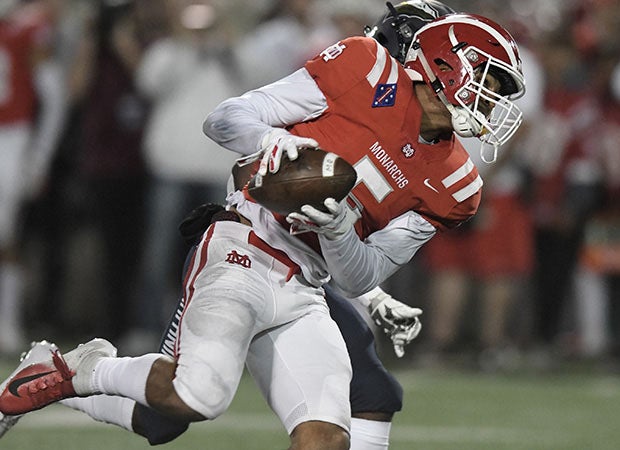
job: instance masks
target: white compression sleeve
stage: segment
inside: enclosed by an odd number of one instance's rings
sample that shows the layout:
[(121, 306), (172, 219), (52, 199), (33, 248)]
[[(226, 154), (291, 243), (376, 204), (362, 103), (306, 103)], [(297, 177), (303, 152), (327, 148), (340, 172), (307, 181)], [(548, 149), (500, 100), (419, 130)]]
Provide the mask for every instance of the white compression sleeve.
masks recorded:
[(327, 109), (327, 100), (316, 83), (306, 70), (302, 68), (281, 80), (247, 93), (239, 97), (234, 97), (223, 102), (212, 112), (208, 115), (203, 125), (203, 132), (210, 138), (222, 146), (232, 151), (246, 155), (252, 154), (258, 150), (262, 137), (274, 127), (283, 128), (289, 125), (313, 119), (322, 114)]
[(320, 234), (318, 236), (323, 256), (330, 272), (334, 284), (350, 297), (357, 297), (376, 287), (391, 275), (401, 266), (407, 263), (422, 246), (435, 234), (436, 230), (432, 225), (421, 216), (412, 210), (392, 220), (385, 228), (371, 234), (366, 240), (361, 241), (352, 228), (338, 239), (332, 240)]

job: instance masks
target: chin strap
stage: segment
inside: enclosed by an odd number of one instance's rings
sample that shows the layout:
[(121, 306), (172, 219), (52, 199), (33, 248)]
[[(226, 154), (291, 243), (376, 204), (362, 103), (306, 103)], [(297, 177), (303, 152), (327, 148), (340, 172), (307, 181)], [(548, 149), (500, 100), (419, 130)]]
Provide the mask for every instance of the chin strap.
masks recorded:
[[(492, 164), (492, 163), (496, 162), (497, 158), (499, 145), (495, 144), (490, 144), (483, 142), (480, 148), (480, 154), (482, 161), (488, 164)], [(491, 146), (493, 150), (492, 157), (491, 159), (487, 159), (486, 156), (487, 152), (485, 150), (487, 145)]]

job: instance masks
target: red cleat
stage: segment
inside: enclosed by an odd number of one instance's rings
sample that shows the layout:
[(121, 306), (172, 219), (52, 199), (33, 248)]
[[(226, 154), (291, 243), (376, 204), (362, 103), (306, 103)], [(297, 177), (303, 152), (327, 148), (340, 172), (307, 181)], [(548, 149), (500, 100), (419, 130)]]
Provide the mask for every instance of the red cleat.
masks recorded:
[(39, 343), (39, 351), (33, 352), (27, 356), (3, 385), (0, 394), (0, 412), (5, 415), (18, 415), (35, 410), (62, 399), (76, 396), (72, 381), (74, 373), (68, 366), (55, 344), (45, 343)]
[(77, 396), (86, 396), (98, 393), (91, 384), (91, 377), (98, 361), (102, 358), (116, 356), (116, 348), (110, 343), (103, 339), (94, 339), (84, 344), (81, 344), (63, 357), (55, 345), (44, 341), (36, 344), (9, 378), (0, 385), (0, 414), (6, 417), (20, 415), (43, 407), (60, 400)]
[[(17, 369), (10, 377), (0, 384), (0, 393), (4, 391), (14, 375), (26, 367), (30, 365), (35, 361), (45, 360), (49, 358), (55, 347), (54, 345), (46, 341), (39, 342), (33, 342), (29, 351), (23, 353), (20, 359), (20, 364)], [(0, 439), (19, 421), (22, 415), (5, 415), (0, 412)]]

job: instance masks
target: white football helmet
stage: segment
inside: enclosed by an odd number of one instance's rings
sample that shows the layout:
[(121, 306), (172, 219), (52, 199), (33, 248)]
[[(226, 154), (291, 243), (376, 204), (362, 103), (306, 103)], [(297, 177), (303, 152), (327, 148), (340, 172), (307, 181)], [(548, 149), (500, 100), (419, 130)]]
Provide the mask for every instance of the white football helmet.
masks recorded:
[[(465, 137), (478, 137), (482, 142), (493, 147), (492, 161), (496, 159), (497, 149), (512, 137), (522, 122), (522, 113), (513, 101), (525, 93), (525, 85), (518, 49), (512, 36), (501, 26), (488, 18), (471, 14), (451, 14), (437, 19), (421, 28), (414, 37), (405, 61), (405, 67), (419, 74), (425, 83), (430, 86), (451, 113), (453, 128), (458, 135)], [(498, 92), (489, 89), (484, 82), (489, 74), (501, 83)], [(486, 108), (492, 111), (486, 115), (480, 111)], [(489, 162), (483, 153), (483, 159)]]

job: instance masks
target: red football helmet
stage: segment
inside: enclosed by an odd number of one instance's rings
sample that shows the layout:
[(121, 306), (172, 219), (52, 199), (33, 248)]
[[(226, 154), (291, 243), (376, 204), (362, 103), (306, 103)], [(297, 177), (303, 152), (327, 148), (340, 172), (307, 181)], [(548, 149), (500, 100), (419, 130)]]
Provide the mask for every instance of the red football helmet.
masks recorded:
[[(482, 142), (494, 146), (494, 159), (498, 147), (506, 142), (516, 131), (522, 120), (522, 113), (512, 101), (524, 95), (525, 86), (518, 49), (512, 36), (500, 25), (487, 18), (471, 14), (451, 14), (437, 19), (421, 28), (415, 36), (405, 61), (405, 67), (416, 72), (430, 86), (452, 114), (452, 122), (456, 133), (465, 137), (477, 136)], [(496, 93), (486, 85), (487, 74), (493, 76), (500, 86)], [(492, 108), (492, 112), (487, 116), (480, 111), (485, 109)]]

